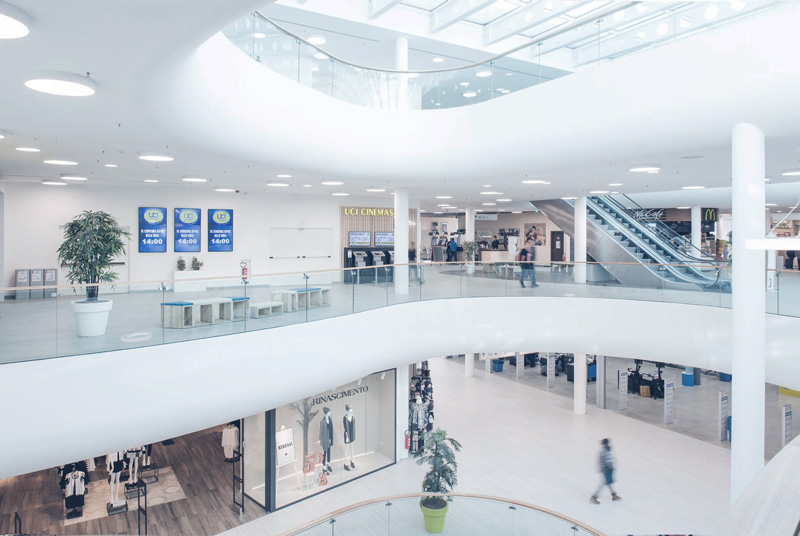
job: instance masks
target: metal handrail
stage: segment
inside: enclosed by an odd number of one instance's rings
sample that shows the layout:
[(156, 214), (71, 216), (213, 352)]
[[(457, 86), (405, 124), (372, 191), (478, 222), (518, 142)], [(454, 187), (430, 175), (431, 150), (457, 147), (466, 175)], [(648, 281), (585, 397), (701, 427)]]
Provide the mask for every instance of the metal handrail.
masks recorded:
[(334, 60), (356, 68), (381, 72), (400, 74), (433, 74), (461, 70), (485, 65), (508, 56), (519, 51), (536, 45), (540, 45), (545, 41), (566, 33), (578, 27), (614, 14), (619, 11), (632, 7), (643, 2), (639, 1), (619, 2), (614, 2), (610, 8), (598, 13), (592, 12), (576, 18), (569, 24), (554, 29), (537, 36), (535, 41), (518, 46), (479, 62), (470, 63), (457, 67), (415, 71), (401, 70), (373, 67), (354, 63), (343, 59), (332, 54), (316, 45), (309, 42), (280, 25), (262, 13), (258, 10), (254, 11), (255, 14), (284, 33), (319, 51)]

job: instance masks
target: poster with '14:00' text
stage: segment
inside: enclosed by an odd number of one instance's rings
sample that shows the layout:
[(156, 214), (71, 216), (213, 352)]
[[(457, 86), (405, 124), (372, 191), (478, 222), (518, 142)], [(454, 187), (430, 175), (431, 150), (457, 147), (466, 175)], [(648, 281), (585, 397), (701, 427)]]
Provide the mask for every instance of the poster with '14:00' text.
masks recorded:
[(233, 209), (208, 209), (208, 252), (229, 252), (233, 251)]

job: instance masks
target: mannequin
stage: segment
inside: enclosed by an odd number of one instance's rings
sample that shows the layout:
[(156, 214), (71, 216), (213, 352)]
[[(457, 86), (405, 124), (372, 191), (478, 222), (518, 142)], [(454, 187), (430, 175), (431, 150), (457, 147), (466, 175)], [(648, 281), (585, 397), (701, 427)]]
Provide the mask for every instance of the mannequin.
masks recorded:
[(110, 485), (110, 504), (115, 505), (119, 500), (119, 489), (120, 477), (123, 470), (124, 462), (124, 451), (122, 452), (117, 452), (107, 455), (106, 460), (107, 469), (110, 477), (109, 481)]
[[(345, 404), (346, 414), (343, 418), (344, 439), (345, 449), (344, 470), (349, 471), (356, 468), (353, 462), (353, 446), (356, 436), (356, 423), (353, 414), (353, 410), (351, 405)], [(350, 463), (348, 464), (348, 458)]]
[(126, 451), (128, 461), (129, 479), (125, 486), (127, 488), (131, 488), (135, 487), (139, 480), (138, 475), (139, 459), (143, 452), (144, 449), (141, 445)]
[(327, 407), (323, 407), (323, 411), (324, 415), (320, 423), (319, 439), (316, 443), (321, 445), (323, 452), (323, 465), (326, 469), (328, 473), (332, 473), (331, 460), (331, 448), (334, 444), (333, 423), (330, 414), (331, 409)]
[(151, 462), (152, 444), (148, 444), (144, 446), (144, 450), (142, 466), (143, 470), (146, 469), (150, 469)]

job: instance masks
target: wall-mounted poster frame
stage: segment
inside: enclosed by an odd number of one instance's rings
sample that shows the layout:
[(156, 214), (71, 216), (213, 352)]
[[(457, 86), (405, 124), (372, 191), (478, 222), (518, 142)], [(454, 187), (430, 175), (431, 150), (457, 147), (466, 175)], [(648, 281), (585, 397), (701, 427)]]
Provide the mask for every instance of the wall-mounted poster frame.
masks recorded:
[(139, 207), (139, 224), (138, 251), (141, 253), (162, 253), (167, 251), (167, 229), (166, 208), (154, 207)]
[(176, 208), (174, 211), (174, 252), (201, 252), (201, 209), (197, 208)]
[(208, 252), (233, 252), (233, 209), (208, 209)]

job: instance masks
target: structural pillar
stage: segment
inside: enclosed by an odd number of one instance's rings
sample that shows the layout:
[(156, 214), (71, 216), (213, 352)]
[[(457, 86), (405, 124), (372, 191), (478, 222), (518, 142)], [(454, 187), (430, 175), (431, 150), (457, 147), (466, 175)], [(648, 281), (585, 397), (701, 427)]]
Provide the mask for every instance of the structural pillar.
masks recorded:
[(467, 353), (465, 356), (465, 377), (473, 377), (475, 374), (475, 360), (479, 358), (480, 354)]
[(747, 239), (764, 239), (765, 171), (765, 140), (763, 132), (752, 124), (740, 123), (735, 126), (732, 133), (732, 212), (733, 218), (732, 235), (736, 248), (732, 269), (732, 398), (733, 404), (732, 427), (740, 431), (731, 443), (731, 505), (735, 502), (764, 466), (765, 409), (765, 251), (745, 248)]
[(475, 241), (475, 207), (471, 205), (466, 207), (465, 214), (465, 240), (470, 241)]
[(394, 282), (395, 294), (407, 295), (409, 291), (408, 267), (409, 225), (409, 192), (407, 188), (399, 188), (395, 190), (394, 201), (394, 261), (395, 265), (394, 272)]
[(587, 219), (586, 196), (576, 198), (574, 205), (574, 223), (575, 253), (573, 277), (575, 283), (586, 283), (587, 266), (586, 265), (587, 255), (586, 251), (587, 245)]
[[(776, 283), (776, 274), (775, 270), (777, 266), (777, 250), (766, 250), (767, 260), (766, 287), (768, 291), (773, 291), (777, 290)], [(766, 236), (772, 233), (772, 212), (769, 210), (765, 210), (765, 231), (764, 235)]]
[(692, 206), (690, 210), (691, 228), (691, 245), (698, 250), (702, 249), (702, 229), (701, 210), (701, 206)]
[(405, 433), (408, 429), (409, 409), (408, 396), (409, 398), (409, 388), (408, 388), (414, 365), (408, 366), (398, 366), (396, 369), (396, 429), (396, 461), (407, 458), (408, 456), (408, 451), (405, 447)]
[(574, 403), (574, 412), (581, 415), (586, 414), (586, 399), (587, 377), (587, 365), (586, 363), (587, 355), (583, 353), (575, 353), (573, 363)]
[(605, 356), (597, 355), (596, 360), (596, 406), (601, 409), (606, 409), (606, 360)]
[[(408, 39), (405, 37), (397, 37), (394, 42), (395, 46), (395, 70), (400, 71), (408, 71)], [(400, 74), (391, 75), (397, 77), (397, 110), (405, 110), (409, 109), (409, 103), (408, 90), (409, 80), (408, 75)]]

